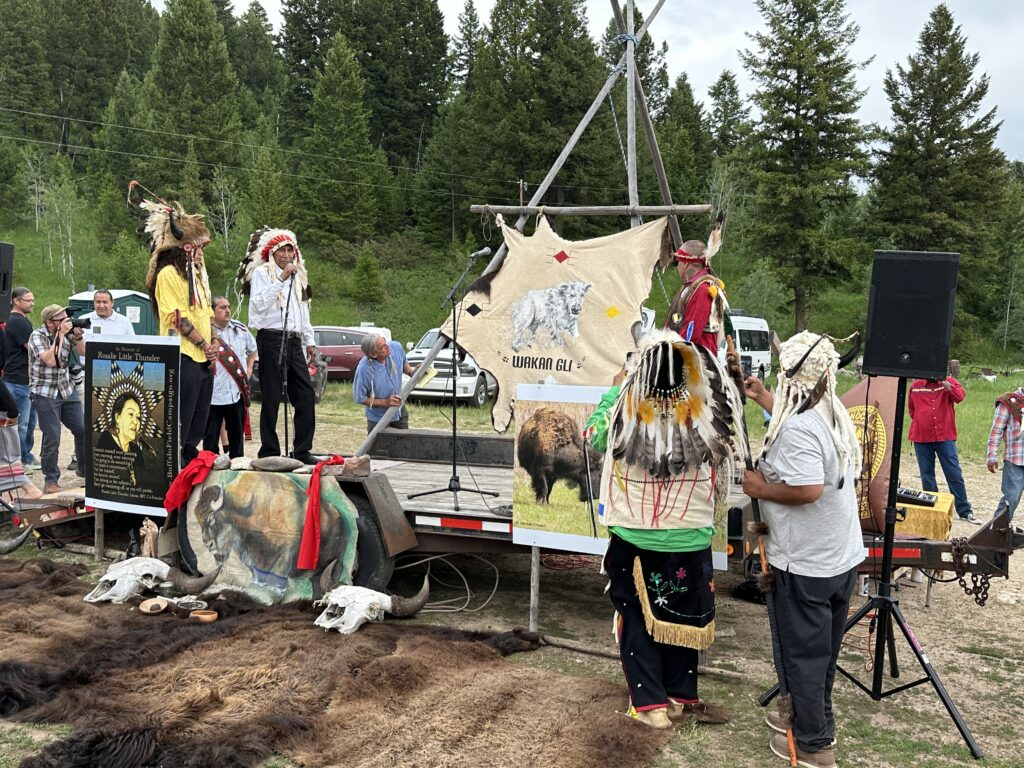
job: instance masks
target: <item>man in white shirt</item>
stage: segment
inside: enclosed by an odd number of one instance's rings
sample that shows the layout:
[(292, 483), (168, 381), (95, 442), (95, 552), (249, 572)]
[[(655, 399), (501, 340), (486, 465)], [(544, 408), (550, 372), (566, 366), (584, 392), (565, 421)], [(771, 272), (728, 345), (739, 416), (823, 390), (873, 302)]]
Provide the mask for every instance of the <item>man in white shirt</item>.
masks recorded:
[[(841, 359), (828, 337), (804, 331), (785, 342), (779, 351), (780, 368), (776, 394), (769, 393), (755, 376), (746, 380), (747, 393), (763, 408), (772, 412), (759, 469), (744, 472), (743, 489), (750, 497), (759, 499), (768, 531), (766, 550), (773, 581), (774, 609), (782, 655), (782, 670), (792, 698), (792, 727), (799, 765), (827, 768), (834, 766), (836, 729), (831, 694), (851, 596), (859, 567), (866, 554), (860, 528), (855, 478), (862, 461), (853, 421), (835, 393), (835, 376)], [(765, 722), (779, 733), (771, 738), (770, 747), (780, 759), (790, 760), (784, 719), (769, 713)]]
[(231, 308), (229, 300), (224, 296), (215, 296), (212, 300), (214, 315), (213, 323), (217, 331), (220, 346), (218, 359), (214, 364), (214, 378), (213, 393), (204, 441), (204, 449), (218, 454), (221, 425), (225, 428), (228, 440), (228, 454), (231, 459), (244, 456), (244, 427), (245, 411), (249, 401), (248, 381), (252, 374), (257, 348), (256, 340), (245, 324), (231, 318)]
[(93, 301), (94, 311), (82, 316), (91, 320), (91, 327), (85, 331), (86, 343), (92, 335), (111, 336), (115, 335), (128, 336), (136, 335), (133, 325), (125, 316), (114, 311), (112, 293), (106, 289), (99, 289), (94, 292)]
[(286, 392), (294, 411), (293, 457), (307, 463), (315, 463), (316, 459), (311, 453), (315, 423), (315, 396), (308, 367), (315, 358), (316, 350), (309, 312), (310, 289), (295, 234), (289, 230), (267, 229), (253, 234), (243, 270), (250, 281), (249, 327), (256, 332), (262, 405), (260, 419), (260, 457), (282, 455), (277, 432), (278, 410)]

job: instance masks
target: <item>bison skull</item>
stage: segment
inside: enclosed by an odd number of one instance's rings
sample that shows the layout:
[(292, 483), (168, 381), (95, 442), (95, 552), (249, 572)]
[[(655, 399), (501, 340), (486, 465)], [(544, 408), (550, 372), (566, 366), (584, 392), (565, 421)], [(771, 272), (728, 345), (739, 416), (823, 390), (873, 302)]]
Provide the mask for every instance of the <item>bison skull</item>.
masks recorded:
[(178, 592), (185, 594), (198, 594), (210, 586), (219, 573), (219, 569), (205, 577), (189, 578), (181, 571), (168, 565), (159, 559), (144, 557), (134, 557), (111, 565), (98, 584), (83, 600), (93, 603), (108, 601), (115, 603), (123, 603), (132, 596), (147, 590), (154, 590), (160, 582), (171, 581)]
[(322, 627), (326, 630), (336, 629), (343, 634), (352, 634), (368, 621), (379, 622), (383, 620), (386, 613), (396, 617), (405, 617), (412, 616), (422, 608), (429, 596), (429, 584), (425, 576), (422, 588), (414, 598), (407, 598), (389, 595), (362, 587), (350, 586), (339, 586), (327, 593), (316, 605), (325, 607), (313, 624)]

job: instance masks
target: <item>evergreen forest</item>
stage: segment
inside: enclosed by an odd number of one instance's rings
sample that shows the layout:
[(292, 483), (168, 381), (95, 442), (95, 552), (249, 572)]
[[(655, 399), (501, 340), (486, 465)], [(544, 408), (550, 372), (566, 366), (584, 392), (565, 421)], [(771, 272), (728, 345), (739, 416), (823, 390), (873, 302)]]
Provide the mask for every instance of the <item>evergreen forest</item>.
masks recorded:
[[(146, 0), (0, 0), (0, 240), (15, 243), (15, 283), (32, 287), (39, 307), (91, 286), (142, 290), (148, 257), (136, 210), (126, 205), (127, 184), (134, 178), (158, 195), (204, 214), (214, 237), (206, 256), (214, 292), (229, 294), (251, 231), (264, 224), (295, 229), (312, 278), (314, 324), (374, 322), (409, 342), (445, 316), (439, 304), (472, 250), (501, 243), (494, 219), (469, 213), (472, 203), (513, 205), (530, 198), (626, 49), (612, 18), (600, 39), (591, 38), (583, 0), (496, 0), (488, 22), (465, 0), (454, 36), (447, 35), (437, 0), (282, 0), (282, 26), (276, 33), (258, 1), (236, 8), (230, 0), (167, 0), (160, 13)], [(1024, 303), (1016, 270), (1024, 264), (1024, 164), (998, 150), (999, 108), (986, 106), (990, 79), (948, 6), (938, 3), (902, 59), (886, 63), (885, 79), (868, 87), (884, 91), (891, 113), (884, 126), (864, 124), (857, 116), (864, 95), (851, 49), (860, 32), (844, 0), (753, 0), (765, 25), (749, 35), (739, 60), (754, 89), (741, 93), (737, 72), (723, 70), (702, 103), (685, 73), (669, 78), (666, 46), (645, 37), (636, 46), (637, 64), (675, 203), (709, 203), (727, 215), (723, 246), (714, 263), (734, 306), (766, 317), (781, 337), (806, 327), (844, 336), (864, 326), (873, 249), (955, 251), (961, 254), (953, 354), (968, 362), (1013, 362), (1024, 357)], [(626, 87), (620, 78), (542, 201), (550, 205), (621, 205), (626, 203)], [(553, 222), (571, 240), (627, 228), (629, 219), (564, 217)], [(640, 203), (661, 204), (658, 184), (642, 130), (637, 132)], [(673, 270), (656, 275), (648, 305), (662, 317), (679, 280)], [(684, 239), (707, 237), (711, 217), (680, 219)]]

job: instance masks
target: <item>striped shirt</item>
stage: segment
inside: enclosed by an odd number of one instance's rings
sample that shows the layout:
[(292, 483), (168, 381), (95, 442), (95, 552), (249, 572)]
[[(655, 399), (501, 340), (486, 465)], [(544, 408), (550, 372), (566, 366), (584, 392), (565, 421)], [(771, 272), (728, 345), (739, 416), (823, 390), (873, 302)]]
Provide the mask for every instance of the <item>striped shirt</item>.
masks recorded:
[(1024, 436), (1020, 428), (1021, 424), (1013, 418), (1009, 409), (1002, 402), (997, 402), (992, 427), (989, 435), (986, 459), (988, 463), (996, 463), (998, 459), (998, 450), (1000, 439), (1005, 443), (1004, 459), (1013, 464), (1024, 467)]

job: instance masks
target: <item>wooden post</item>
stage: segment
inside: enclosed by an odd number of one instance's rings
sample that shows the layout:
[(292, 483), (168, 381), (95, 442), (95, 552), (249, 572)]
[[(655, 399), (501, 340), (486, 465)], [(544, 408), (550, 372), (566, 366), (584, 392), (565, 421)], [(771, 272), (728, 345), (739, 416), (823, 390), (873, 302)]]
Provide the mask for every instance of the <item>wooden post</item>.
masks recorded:
[[(637, 104), (659, 186), (662, 202), (667, 206), (673, 205), (672, 197), (659, 145), (654, 130), (653, 122), (651, 117), (639, 71), (634, 67), (634, 74)], [(679, 248), (682, 244), (682, 238), (678, 220), (676, 214), (670, 214), (669, 219), (669, 226), (675, 247)], [(625, 34), (626, 28), (619, 5), (618, 0), (611, 0), (611, 4), (616, 23), (620, 34)]]
[(102, 509), (96, 507), (94, 515), (94, 562), (102, 562), (105, 545), (104, 512)]
[[(626, 38), (627, 138), (627, 176), (629, 200), (631, 206), (639, 206), (637, 177), (636, 154), (636, 79), (635, 46), (633, 34), (634, 10), (634, 0), (627, 0)], [(639, 215), (632, 215), (631, 220), (631, 227), (637, 227), (642, 223)]]
[(539, 598), (540, 576), (540, 548), (534, 545), (531, 549), (530, 603), (529, 608), (528, 630), (532, 632), (537, 632), (539, 625)]

